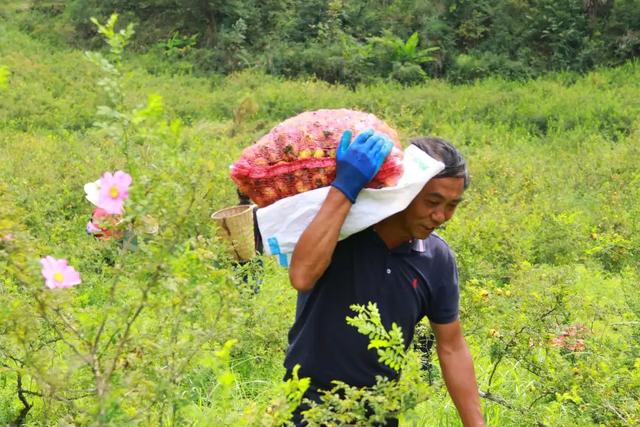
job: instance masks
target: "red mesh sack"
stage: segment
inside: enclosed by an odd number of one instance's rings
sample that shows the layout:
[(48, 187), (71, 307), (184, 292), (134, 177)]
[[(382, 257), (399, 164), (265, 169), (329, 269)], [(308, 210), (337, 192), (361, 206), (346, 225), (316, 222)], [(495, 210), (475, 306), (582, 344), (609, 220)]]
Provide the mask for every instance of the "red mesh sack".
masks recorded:
[(335, 153), (344, 130), (352, 129), (352, 139), (359, 133), (369, 128), (387, 134), (394, 143), (394, 147), (378, 173), (368, 185), (370, 189), (396, 185), (403, 172), (402, 158), (403, 154), (397, 132), (381, 120), (372, 114), (345, 109), (328, 110), (324, 109), (300, 114), (286, 120), (275, 127), (253, 145), (243, 150), (241, 158), (231, 166), (231, 177), (240, 191), (250, 197), (259, 207), (264, 207), (282, 198), (328, 185), (335, 179), (336, 167)]

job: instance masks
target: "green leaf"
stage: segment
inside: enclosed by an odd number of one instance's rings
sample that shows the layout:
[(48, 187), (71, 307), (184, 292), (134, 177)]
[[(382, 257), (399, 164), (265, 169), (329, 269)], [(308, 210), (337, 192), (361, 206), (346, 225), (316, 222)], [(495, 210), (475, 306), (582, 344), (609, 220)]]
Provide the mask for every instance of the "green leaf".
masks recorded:
[(228, 371), (225, 371), (217, 377), (219, 383), (224, 386), (227, 387), (231, 386), (234, 382), (235, 380), (235, 376), (232, 372)]
[(372, 339), (369, 344), (368, 349), (372, 349), (375, 348), (375, 349), (388, 347), (391, 343), (387, 340), (379, 339)]
[(418, 32), (414, 32), (409, 38), (406, 42), (404, 46), (404, 51), (409, 54), (414, 53), (416, 50), (417, 46), (419, 42)]
[(6, 88), (8, 83), (9, 73), (9, 69), (5, 66), (0, 66), (0, 89)]

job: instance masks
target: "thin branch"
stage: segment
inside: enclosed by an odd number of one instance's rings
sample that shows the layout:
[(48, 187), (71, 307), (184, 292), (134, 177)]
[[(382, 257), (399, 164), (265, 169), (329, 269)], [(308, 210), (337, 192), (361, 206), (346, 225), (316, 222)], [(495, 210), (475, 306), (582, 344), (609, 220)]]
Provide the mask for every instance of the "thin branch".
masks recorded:
[(621, 420), (626, 424), (629, 424), (629, 420), (623, 415), (612, 405), (608, 402), (604, 402), (604, 407), (612, 412)]
[[(487, 385), (488, 392), (492, 383), (493, 378), (497, 370), (498, 366), (506, 355), (508, 350), (514, 345), (517, 337), (528, 328), (524, 325), (520, 330), (513, 335), (510, 341), (506, 344), (499, 357), (494, 364), (493, 368), (488, 380)], [(538, 321), (543, 320), (554, 312), (559, 308), (560, 301), (556, 300), (556, 304), (550, 309), (542, 314), (538, 319)]]
[(90, 347), (91, 343), (86, 339), (82, 333), (73, 326), (67, 319), (58, 307), (51, 308), (60, 318), (65, 326), (70, 330), (83, 342), (88, 346)]
[(133, 324), (145, 307), (149, 292), (156, 283), (162, 269), (160, 264), (158, 264), (155, 271), (152, 279), (143, 291), (142, 298), (133, 315), (126, 321), (124, 332), (117, 348), (110, 367), (106, 372), (105, 376), (107, 381), (110, 379), (116, 367), (117, 362), (123, 350), (124, 346), (128, 339), (131, 328)]
[[(184, 371), (188, 366), (193, 358), (201, 349), (201, 345), (210, 339), (210, 336), (206, 336), (201, 339), (199, 345), (195, 346), (193, 350), (187, 355), (182, 364), (175, 372), (180, 373)], [(221, 306), (218, 310), (217, 314), (213, 323), (210, 328), (211, 330), (215, 330), (215, 326), (216, 326), (223, 307), (225, 305), (223, 299), (221, 299)]]
[(42, 317), (58, 336), (60, 340), (66, 344), (81, 360), (88, 364), (91, 363), (86, 358), (73, 343), (70, 342), (65, 339), (62, 333), (58, 328), (56, 324), (50, 319), (46, 312), (46, 305), (42, 299), (34, 292), (34, 297), (38, 303), (38, 306)]
[[(103, 332), (107, 322), (109, 316), (108, 312), (106, 312), (101, 322), (93, 342), (91, 349), (92, 354), (96, 354), (100, 341)], [(110, 295), (109, 300), (110, 305), (114, 301), (115, 297), (115, 288), (116, 288), (119, 276), (116, 276), (113, 281), (109, 294)]]
[(18, 397), (23, 406), (17, 418), (12, 424), (16, 426), (20, 426), (24, 425), (25, 419), (32, 406), (33, 405), (29, 403), (24, 395), (24, 391), (22, 388), (22, 377), (20, 373), (17, 373), (17, 387)]
[(487, 382), (487, 392), (490, 393), (490, 388), (495, 374), (499, 365), (502, 361), (510, 347), (512, 347), (515, 343), (517, 338), (520, 334), (526, 330), (526, 326), (523, 326), (520, 330), (513, 335), (510, 341), (506, 344), (504, 348), (501, 352), (492, 369), (491, 373)]
[(549, 390), (544, 392), (537, 397), (529, 404), (528, 409), (529, 410), (531, 410), (536, 403), (545, 397), (549, 396), (554, 394), (554, 392)]
[(41, 393), (28, 390), (23, 390), (23, 393), (26, 394), (36, 396), (41, 398), (48, 397), (52, 398), (52, 399), (64, 402), (69, 402), (71, 401), (83, 399), (87, 397), (91, 397), (95, 395), (95, 390), (94, 389), (87, 391), (83, 394), (77, 396), (69, 397), (63, 397), (55, 395), (45, 395)]
[(487, 392), (479, 391), (479, 395), (483, 398), (499, 404), (509, 409), (510, 409), (514, 410), (515, 408), (501, 397), (497, 396), (490, 392)]
[[(501, 405), (511, 410), (514, 410), (526, 416), (529, 416), (529, 411), (525, 410), (522, 408), (516, 407), (512, 405), (502, 398), (493, 394), (489, 392), (484, 392), (479, 390), (479, 395), (483, 398), (491, 401)], [(536, 420), (535, 422), (538, 427), (548, 427), (543, 423)]]

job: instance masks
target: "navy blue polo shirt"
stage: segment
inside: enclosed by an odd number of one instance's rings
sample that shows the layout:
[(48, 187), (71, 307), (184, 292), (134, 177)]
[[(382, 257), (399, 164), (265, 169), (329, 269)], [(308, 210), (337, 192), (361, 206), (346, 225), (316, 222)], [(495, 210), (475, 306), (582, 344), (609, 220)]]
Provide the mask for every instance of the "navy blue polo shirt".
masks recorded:
[(458, 319), (459, 293), (457, 270), (454, 255), (444, 240), (433, 232), (426, 240), (415, 240), (390, 250), (373, 229), (369, 228), (338, 242), (330, 265), (311, 291), (298, 294), (295, 322), (289, 333), (289, 345), (284, 364), (289, 373), (297, 363), (301, 365), (299, 376), (310, 377), (315, 387), (326, 389), (331, 387), (331, 380), (340, 380), (352, 386), (370, 386), (375, 384), (375, 375), (382, 375), (393, 379), (398, 375), (391, 369), (380, 363), (375, 349), (368, 350), (369, 338), (346, 323), (346, 317), (355, 315), (349, 305), (376, 302), (384, 325), (388, 330), (395, 321), (402, 329), (407, 348), (412, 340), (416, 324), (425, 316), (434, 323), (445, 324)]

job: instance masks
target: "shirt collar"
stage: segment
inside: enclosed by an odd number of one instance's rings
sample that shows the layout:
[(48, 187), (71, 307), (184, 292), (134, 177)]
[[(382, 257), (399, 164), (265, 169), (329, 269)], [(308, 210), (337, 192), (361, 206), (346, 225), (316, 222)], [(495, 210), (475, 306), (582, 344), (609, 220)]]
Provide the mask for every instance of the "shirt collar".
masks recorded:
[(421, 253), (425, 252), (426, 246), (424, 240), (418, 239), (413, 239), (398, 246), (390, 250), (393, 253), (397, 253), (408, 254), (412, 252), (416, 252)]
[[(413, 251), (414, 252), (422, 253), (426, 251), (426, 247), (425, 240), (418, 239), (414, 239), (401, 244), (389, 251), (393, 253), (409, 254)], [(384, 246), (384, 241), (380, 238), (373, 228), (374, 227), (370, 227), (370, 233)]]
[(421, 239), (416, 239), (412, 241), (412, 250), (416, 252), (423, 253), (426, 251), (426, 245), (425, 240)]

